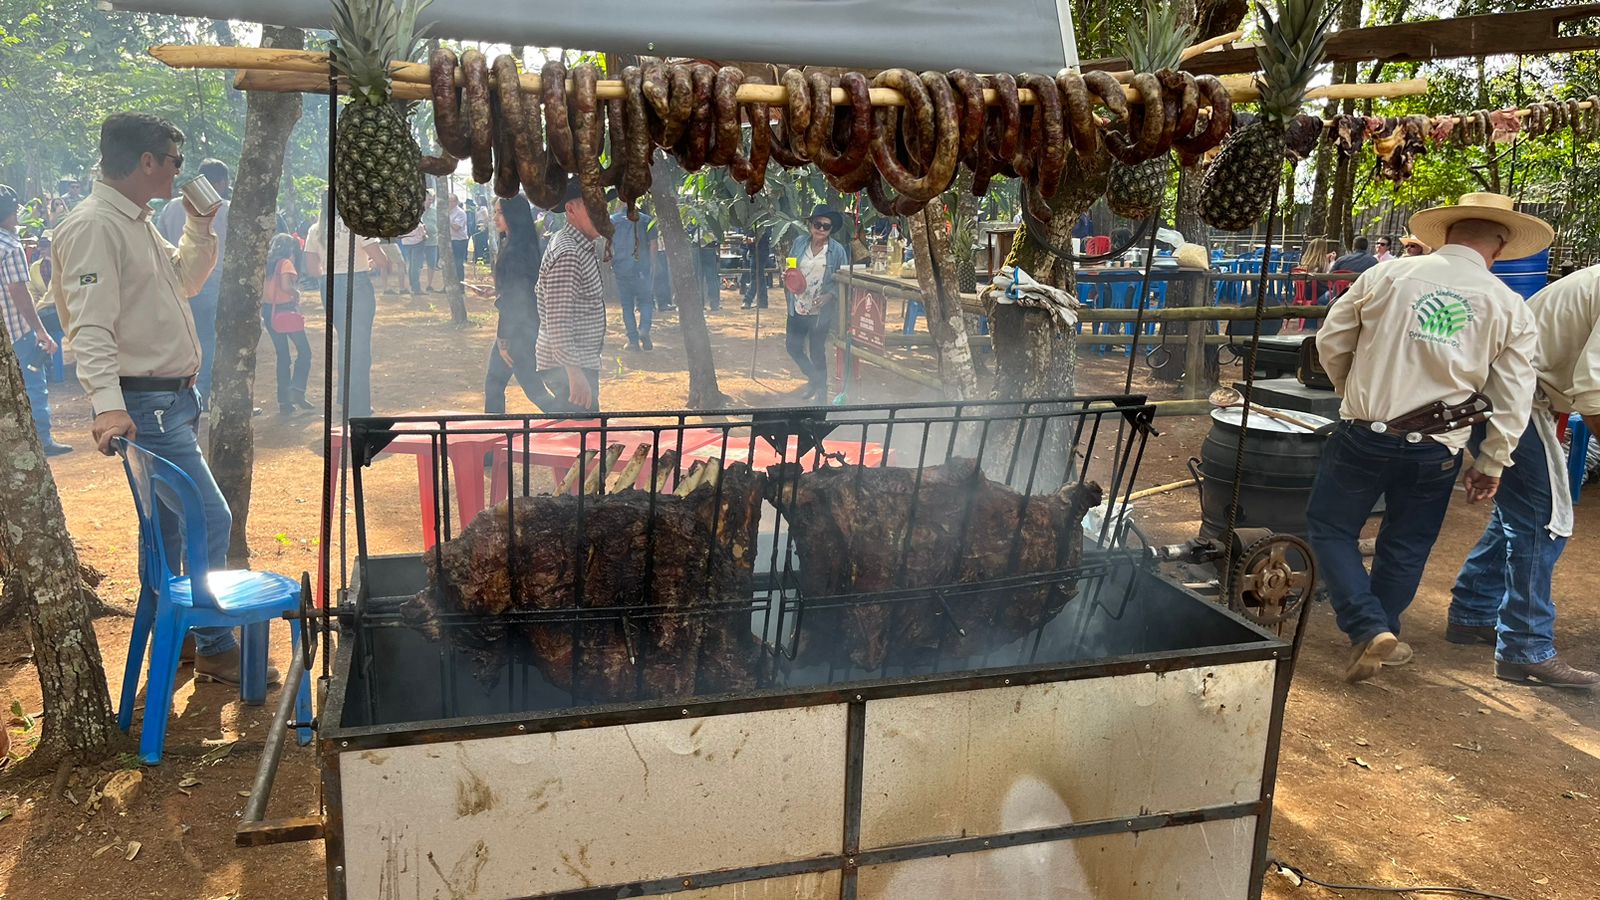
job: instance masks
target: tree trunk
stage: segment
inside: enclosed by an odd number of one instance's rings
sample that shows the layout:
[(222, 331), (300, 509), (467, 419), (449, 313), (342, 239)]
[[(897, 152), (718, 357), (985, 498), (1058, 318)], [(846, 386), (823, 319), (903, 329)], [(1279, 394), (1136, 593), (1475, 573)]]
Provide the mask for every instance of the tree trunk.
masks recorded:
[[(261, 337), (261, 293), (269, 245), (275, 233), (279, 190), (288, 138), (302, 111), (301, 95), (250, 92), (241, 159), (234, 179), (218, 306), (217, 335), (208, 462), (233, 515), (229, 555), (230, 566), (247, 567), (249, 558), (247, 531), (254, 457), (252, 416), (258, 345)], [(301, 50), (305, 41), (303, 30), (266, 26), (260, 46)]]
[(0, 552), (11, 563), (6, 580), (24, 599), (34, 657), (41, 685), (45, 715), (40, 743), (22, 770), (33, 775), (48, 773), (61, 761), (98, 762), (129, 746), (127, 737), (117, 727), (98, 644), (83, 591), (78, 559), (67, 528), (56, 485), (35, 430), (17, 358), (9, 341), (0, 341), (0, 509)]
[(944, 205), (940, 198), (934, 198), (922, 211), (908, 217), (917, 274), (930, 330), (938, 349), (939, 369), (946, 400), (968, 400), (977, 398), (978, 388), (971, 350), (955, 277), (955, 262), (949, 238), (944, 229)]
[(675, 191), (684, 174), (675, 161), (663, 154), (658, 154), (652, 166), (650, 195), (655, 209), (657, 223), (667, 257), (673, 295), (679, 311), (679, 320), (690, 378), (687, 407), (694, 409), (715, 409), (727, 405), (730, 399), (721, 392), (704, 312), (705, 292), (697, 276), (698, 249), (691, 243), (682, 221)]

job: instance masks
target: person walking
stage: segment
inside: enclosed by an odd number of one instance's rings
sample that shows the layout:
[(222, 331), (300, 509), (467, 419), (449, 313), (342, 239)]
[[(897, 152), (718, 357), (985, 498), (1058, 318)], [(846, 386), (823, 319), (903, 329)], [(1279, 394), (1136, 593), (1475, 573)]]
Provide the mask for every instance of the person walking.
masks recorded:
[(495, 224), (503, 238), (493, 268), (498, 316), (496, 339), (488, 354), (484, 395), (484, 413), (501, 414), (506, 411), (505, 393), (514, 375), (527, 397), (542, 409), (554, 405), (539, 373), (536, 348), (540, 331), (537, 287), (543, 256), (543, 249), (529, 202), (521, 194), (498, 201)]
[(275, 350), (277, 398), (280, 416), (289, 417), (300, 411), (310, 411), (315, 408), (307, 400), (306, 393), (311, 361), (311, 349), (305, 333), (305, 321), (299, 307), (298, 271), (294, 261), (301, 251), (298, 243), (292, 235), (280, 232), (271, 241), (265, 270), (262, 297), (262, 316), (264, 329), (271, 339)]
[(1600, 688), (1600, 673), (1574, 668), (1558, 655), (1553, 641), (1556, 610), (1552, 592), (1553, 571), (1573, 531), (1573, 508), (1566, 460), (1555, 424), (1576, 411), (1594, 432), (1600, 433), (1600, 268), (1599, 264), (1571, 274), (1541, 290), (1527, 302), (1537, 330), (1538, 385), (1530, 422), (1513, 451), (1513, 465), (1504, 471), (1488, 526), (1462, 567), (1453, 588), (1445, 637), (1452, 643), (1493, 645), (1496, 677), (1513, 682), (1589, 690)]
[(57, 344), (47, 331), (37, 311), (30, 288), (30, 276), (26, 253), (18, 233), (20, 202), (12, 187), (0, 184), (0, 319), (17, 358), (38, 439), (47, 457), (73, 452), (70, 446), (58, 443), (53, 439), (47, 375)]
[[(1440, 530), (1470, 433), (1465, 427), (1439, 432), (1411, 424), (1438, 410), (1456, 420), (1459, 406), (1484, 395), (1494, 410), (1465, 483), (1469, 501), (1491, 500), (1526, 428), (1535, 385), (1536, 325), (1523, 300), (1488, 270), (1496, 258), (1529, 256), (1550, 245), (1554, 232), (1544, 221), (1514, 211), (1510, 196), (1472, 192), (1455, 205), (1424, 210), (1411, 218), (1410, 230), (1441, 249), (1431, 255), (1394, 261), (1365, 271), (1332, 308), (1316, 339), (1319, 358), (1342, 399), (1340, 418), (1324, 448), (1307, 507), (1307, 528), (1339, 625), (1354, 646), (1344, 676), (1350, 682), (1372, 678), (1384, 666), (1409, 662), (1412, 649), (1399, 641), (1402, 615), (1414, 598), (1426, 562)], [(1358, 547), (1359, 534), (1380, 497), (1387, 503), (1369, 575)]]
[[(216, 159), (206, 159), (201, 163), (200, 172), (224, 199), (213, 219), (213, 228), (218, 244), (217, 263), (203, 285), (189, 300), (201, 344), (202, 360), (196, 383), (203, 411), (209, 408), (212, 371), (217, 335), (216, 322), (230, 208), (230, 171), (226, 164)], [(168, 201), (158, 219), (158, 227), (167, 242), (176, 245), (185, 226), (185, 208), (182, 202)]]
[(410, 289), (413, 294), (422, 293), (420, 274), (426, 262), (424, 247), (429, 238), (425, 215), (412, 231), (401, 237), (400, 248), (408, 276)]
[(611, 216), (614, 234), (612, 240), (613, 249), (611, 263), (616, 280), (624, 327), (627, 335), (629, 350), (652, 350), (651, 333), (654, 312), (652, 266), (658, 243), (655, 220), (645, 212), (639, 210), (637, 221), (629, 220), (625, 210), (620, 210)]
[(606, 325), (603, 282), (595, 246), (599, 233), (588, 213), (577, 179), (570, 180), (563, 196), (565, 225), (551, 240), (540, 265), (536, 289), (539, 329), (536, 341), (536, 358), (541, 382), (552, 396), (546, 412), (587, 412), (599, 410), (599, 369)]
[[(351, 231), (329, 207), (325, 193), (322, 218), (310, 228), (306, 241), (304, 259), (309, 275), (321, 279), (330, 267), (324, 257), (327, 245), (328, 218), (332, 216), (334, 249), (331, 269), (334, 275), (331, 298), (324, 296), (324, 303), (330, 305), (334, 327), (339, 339), (336, 360), (329, 362), (344, 373), (338, 397), (343, 397), (344, 379), (348, 381), (348, 415), (352, 417), (370, 416), (373, 410), (371, 397), (372, 331), (377, 303), (370, 273), (375, 270), (381, 275), (387, 262), (376, 239), (356, 236), (353, 260), (349, 252)], [(344, 364), (346, 339), (349, 343), (348, 370)], [(345, 334), (347, 314), (350, 318), (349, 334)], [(354, 297), (347, 313), (347, 297)]]
[(469, 217), (458, 196), (451, 193), (450, 200), (449, 222), (455, 278), (457, 283), (465, 283), (465, 265), (467, 260), (469, 236)]
[[(150, 201), (172, 197), (174, 181), (181, 169), (183, 133), (169, 121), (151, 114), (123, 112), (109, 115), (100, 127), (100, 178), (57, 228), (52, 253), (54, 298), (65, 309), (67, 336), (77, 358), (77, 376), (93, 408), (92, 435), (101, 454), (114, 455), (116, 437), (130, 440), (177, 466), (191, 479), (200, 495), (208, 537), (207, 558), (212, 569), (226, 569), (231, 529), (231, 513), (202, 454), (198, 440), (200, 401), (195, 385), (202, 351), (188, 297), (199, 291), (211, 274), (218, 255), (214, 218), (200, 216), (182, 200), (188, 214), (176, 249), (161, 236), (151, 219)], [(195, 628), (195, 680), (240, 684), (240, 652), (231, 628)], [(163, 540), (175, 557), (182, 533), (176, 522), (162, 517)], [(268, 683), (277, 681), (277, 671), (269, 666)]]
[(828, 390), (827, 339), (835, 314), (836, 288), (834, 281), (835, 272), (848, 265), (847, 251), (838, 239), (843, 227), (843, 215), (824, 205), (817, 205), (808, 218), (808, 231), (797, 237), (789, 249), (788, 257), (791, 262), (783, 274), (787, 304), (786, 349), (805, 377), (806, 385), (797, 393), (801, 397), (825, 404)]
[(61, 358), (64, 345), (64, 334), (59, 315), (60, 311), (48, 299), (53, 273), (51, 259), (52, 232), (46, 230), (37, 241), (36, 257), (29, 269), (29, 291), (34, 301), (35, 309), (45, 331), (57, 345), (57, 355), (49, 360), (50, 364), (46, 368), (47, 382), (62, 381), (66, 375), (63, 371), (59, 371), (55, 361)]

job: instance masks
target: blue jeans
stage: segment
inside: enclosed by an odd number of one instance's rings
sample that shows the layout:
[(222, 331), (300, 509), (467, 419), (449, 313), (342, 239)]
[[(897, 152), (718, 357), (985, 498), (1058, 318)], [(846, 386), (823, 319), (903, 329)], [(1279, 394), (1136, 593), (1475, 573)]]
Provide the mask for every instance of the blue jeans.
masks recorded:
[(53, 443), (51, 414), (49, 406), (47, 373), (52, 359), (39, 346), (35, 335), (31, 332), (14, 343), (13, 348), (20, 366), (26, 394), (31, 408), (32, 419), (40, 442), (45, 445)]
[(407, 266), (410, 288), (413, 293), (421, 293), (421, 288), (420, 274), (425, 262), (426, 255), (422, 244), (410, 245), (401, 243), (400, 249)]
[[(1414, 445), (1343, 422), (1335, 428), (1324, 449), (1307, 507), (1307, 531), (1340, 628), (1357, 645), (1385, 632), (1400, 634), (1402, 614), (1413, 600), (1427, 560), (1441, 528), (1461, 462), (1460, 455), (1428, 438)], [(1361, 529), (1381, 496), (1387, 503), (1369, 575), (1358, 546)]]
[[(336, 274), (333, 280), (333, 298), (331, 304), (334, 326), (338, 340), (336, 346), (336, 359), (331, 362), (337, 372), (344, 372), (344, 341), (348, 336), (351, 346), (348, 377), (349, 391), (349, 417), (368, 416), (372, 414), (370, 378), (372, 353), (371, 343), (376, 301), (369, 273), (358, 272), (354, 274), (352, 312), (349, 335), (345, 335), (346, 297), (350, 275)], [(340, 410), (343, 385), (342, 379), (332, 405), (335, 411)]]
[(623, 322), (629, 343), (637, 342), (640, 337), (649, 338), (651, 331), (654, 309), (650, 285), (643, 274), (619, 274), (617, 278), (618, 290)]
[[(198, 442), (200, 410), (197, 391), (193, 389), (177, 392), (124, 391), (124, 405), (136, 428), (135, 442), (178, 467), (193, 480), (201, 497), (206, 525), (208, 566), (215, 570), (226, 569), (230, 539), (231, 512), (207, 465)], [(226, 652), (238, 646), (231, 628), (194, 628), (197, 654), (208, 656)], [(182, 528), (170, 515), (161, 515), (161, 529), (169, 560), (175, 563), (181, 560)]]
[(217, 334), (218, 293), (203, 291), (189, 300), (201, 349), (201, 362), (196, 377), (195, 387), (199, 395), (202, 408), (209, 409), (211, 381)]
[[(1538, 664), (1556, 656), (1553, 640), (1555, 610), (1552, 594), (1552, 572), (1568, 541), (1547, 531), (1552, 511), (1553, 493), (1542, 443), (1531, 422), (1513, 453), (1513, 465), (1502, 473), (1493, 513), (1484, 534), (1463, 565), (1453, 589), (1448, 621), (1458, 625), (1497, 628), (1496, 658), (1507, 663)], [(1482, 436), (1481, 425), (1471, 444), (1475, 452)]]

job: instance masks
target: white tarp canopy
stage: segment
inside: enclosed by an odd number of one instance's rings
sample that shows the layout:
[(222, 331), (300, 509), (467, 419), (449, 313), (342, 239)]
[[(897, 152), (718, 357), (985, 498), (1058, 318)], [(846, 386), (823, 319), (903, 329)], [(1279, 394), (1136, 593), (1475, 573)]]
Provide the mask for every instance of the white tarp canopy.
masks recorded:
[[(579, 3), (544, 0), (436, 0), (420, 17), (433, 35), (453, 39), (650, 55), (877, 69), (898, 66), (920, 70), (964, 67), (979, 72), (1034, 72), (1053, 75), (1063, 66), (1078, 64), (1068, 0), (986, 0), (970, 3), (947, 0), (669, 0), (654, 3), (637, 0), (583, 0)], [(329, 0), (102, 0), (102, 4), (118, 9), (321, 29), (332, 26)]]

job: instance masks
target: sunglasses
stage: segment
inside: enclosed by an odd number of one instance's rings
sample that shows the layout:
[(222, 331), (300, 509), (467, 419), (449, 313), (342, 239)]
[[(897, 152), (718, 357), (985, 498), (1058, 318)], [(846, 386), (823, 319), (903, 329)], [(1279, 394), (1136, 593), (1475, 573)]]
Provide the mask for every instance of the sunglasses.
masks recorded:
[(831, 221), (822, 220), (820, 221), (813, 221), (810, 224), (813, 229), (818, 229), (827, 231), (831, 231), (833, 227)]
[(170, 159), (173, 161), (175, 170), (181, 170), (184, 162), (184, 156), (181, 154), (176, 155), (164, 153), (160, 153), (159, 156), (166, 159)]

